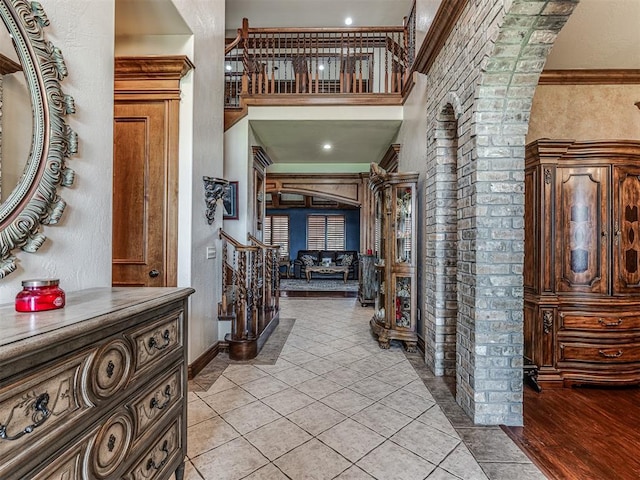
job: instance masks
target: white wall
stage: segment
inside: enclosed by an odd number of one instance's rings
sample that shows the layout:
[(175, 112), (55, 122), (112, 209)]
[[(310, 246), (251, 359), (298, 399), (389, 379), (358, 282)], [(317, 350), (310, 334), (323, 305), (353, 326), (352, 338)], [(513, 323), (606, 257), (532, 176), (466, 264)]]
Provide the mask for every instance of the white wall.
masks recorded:
[[(188, 246), (180, 242), (181, 253), (180, 260), (184, 262), (190, 251), (189, 266), (190, 285), (197, 290), (191, 298), (189, 345), (189, 362), (193, 362), (218, 341), (217, 306), (221, 296), (221, 270), (220, 254), (216, 260), (206, 260), (205, 254), (207, 246), (215, 246), (220, 253), (220, 243), (217, 232), (222, 223), (222, 216), (218, 212), (213, 225), (206, 224), (203, 176), (224, 177), (223, 138), (224, 52), (224, 34), (225, 0), (172, 0), (175, 6), (193, 33), (193, 62), (196, 67), (192, 75), (193, 95), (197, 100), (193, 106), (192, 128), (192, 149), (190, 203), (191, 218), (186, 225), (181, 222), (180, 227), (190, 228), (191, 236)], [(181, 203), (185, 200), (181, 191)], [(181, 177), (183, 172), (181, 164)]]
[(17, 251), (18, 270), (0, 281), (0, 303), (12, 303), (17, 292), (21, 290), (21, 281), (28, 278), (49, 277), (59, 278), (61, 287), (69, 292), (91, 287), (111, 285), (111, 205), (113, 97), (114, 0), (91, 2), (84, 0), (40, 0), (50, 21), (46, 31), (47, 39), (62, 50), (69, 74), (62, 84), (63, 91), (74, 97), (77, 113), (68, 118), (68, 124), (77, 132), (79, 140), (79, 153), (71, 158), (67, 164), (76, 172), (75, 184), (70, 188), (60, 188), (59, 193), (68, 204), (60, 224), (42, 229), (48, 239), (38, 252), (31, 254)]
[(250, 132), (248, 117), (245, 117), (224, 133), (225, 150), (224, 155), (224, 178), (230, 181), (238, 181), (238, 220), (224, 220), (224, 230), (241, 243), (246, 243), (247, 233), (250, 229), (248, 214), (248, 201), (250, 164), (249, 160), (250, 154), (250, 143), (253, 136)]

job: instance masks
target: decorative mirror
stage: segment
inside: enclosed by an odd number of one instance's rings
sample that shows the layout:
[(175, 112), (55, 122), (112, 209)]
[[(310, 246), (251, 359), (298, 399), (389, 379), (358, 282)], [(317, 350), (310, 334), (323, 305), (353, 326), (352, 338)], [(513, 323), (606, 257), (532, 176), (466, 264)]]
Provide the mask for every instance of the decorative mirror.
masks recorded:
[[(25, 89), (30, 100), (31, 126), (30, 138), (21, 140), (19, 135), (3, 136), (6, 127), (15, 125), (18, 121), (7, 117), (1, 110), (8, 101), (2, 101), (4, 74), (0, 78), (0, 145), (6, 153), (0, 152), (0, 180), (2, 199), (0, 206), (0, 279), (16, 270), (16, 259), (12, 252), (18, 248), (31, 253), (37, 251), (46, 238), (41, 231), (41, 225), (52, 225), (58, 222), (66, 205), (57, 192), (57, 186), (70, 186), (74, 179), (74, 172), (66, 166), (66, 159), (77, 152), (77, 136), (64, 121), (67, 114), (76, 113), (73, 98), (62, 93), (59, 83), (68, 73), (60, 50), (44, 37), (44, 28), (50, 24), (43, 9), (39, 2), (20, 0), (0, 0), (0, 14), (6, 31), (1, 33), (12, 41), (3, 43), (0, 55), (0, 66), (18, 64), (23, 73)], [(14, 153), (21, 148), (8, 148), (7, 143), (18, 138), (17, 142), (30, 142), (30, 147), (21, 146), (26, 158), (15, 158)], [(6, 185), (2, 181), (2, 171), (21, 171), (15, 180)], [(5, 75), (21, 75), (19, 70)], [(13, 48), (8, 51), (6, 43), (12, 44)], [(9, 68), (3, 68), (2, 72), (10, 72)]]

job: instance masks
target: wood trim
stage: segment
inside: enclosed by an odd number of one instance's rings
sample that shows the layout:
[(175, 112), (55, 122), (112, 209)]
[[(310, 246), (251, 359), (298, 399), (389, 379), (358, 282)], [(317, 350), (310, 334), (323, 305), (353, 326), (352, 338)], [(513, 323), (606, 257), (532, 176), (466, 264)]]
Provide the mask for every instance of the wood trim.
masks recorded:
[(221, 342), (217, 342), (209, 348), (188, 366), (188, 380), (191, 380), (199, 373), (222, 351), (221, 346)]
[(254, 163), (254, 168), (256, 168), (261, 172), (259, 173), (265, 174), (267, 166), (274, 164), (262, 146), (252, 146), (252, 150)]
[(116, 79), (126, 78), (129, 79), (148, 79), (148, 77), (179, 80), (189, 71), (196, 67), (186, 55), (175, 55), (173, 56), (124, 56), (115, 58), (115, 68), (114, 75)]
[(403, 104), (402, 94), (336, 94), (332, 95), (324, 94), (312, 94), (303, 93), (299, 94), (259, 95), (242, 95), (240, 100), (248, 106), (295, 106), (332, 105), (385, 105), (398, 106)]
[(359, 173), (349, 174), (312, 174), (308, 173), (304, 174), (273, 173), (267, 175), (265, 185), (267, 193), (281, 192), (294, 193), (310, 196), (316, 195), (345, 204), (359, 206), (363, 204), (364, 193), (367, 189), (367, 185)]
[(640, 69), (595, 69), (593, 70), (546, 70), (542, 72), (538, 84), (541, 85), (602, 85), (625, 84), (640, 84)]
[(10, 74), (23, 70), (20, 64), (1, 54), (0, 55), (0, 75)]
[(398, 157), (400, 152), (401, 146), (400, 144), (391, 144), (385, 153), (385, 154), (379, 163), (380, 167), (381, 167), (390, 173), (397, 172), (398, 168)]
[(431, 68), (467, 4), (470, 0), (448, 0), (442, 2), (427, 33), (414, 62), (412, 70), (427, 74)]

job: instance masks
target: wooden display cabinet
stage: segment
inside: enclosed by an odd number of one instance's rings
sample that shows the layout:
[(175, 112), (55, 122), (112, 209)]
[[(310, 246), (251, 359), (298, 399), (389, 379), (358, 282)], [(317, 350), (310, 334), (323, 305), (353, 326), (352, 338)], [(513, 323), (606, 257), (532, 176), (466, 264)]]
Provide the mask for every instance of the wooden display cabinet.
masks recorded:
[(374, 192), (375, 216), (375, 244), (378, 261), (375, 266), (377, 279), (376, 284), (375, 311), (370, 323), (373, 334), (377, 336), (380, 348), (389, 348), (391, 340), (403, 341), (408, 352), (415, 352), (417, 345), (416, 318), (416, 227), (415, 222), (417, 173), (389, 173), (374, 164), (370, 174), (370, 186)]
[(543, 139), (528, 145), (526, 153), (525, 194), (524, 336), (525, 354), (538, 368), (538, 381), (544, 386), (582, 384), (624, 385), (640, 383), (640, 165), (640, 141), (580, 141)]

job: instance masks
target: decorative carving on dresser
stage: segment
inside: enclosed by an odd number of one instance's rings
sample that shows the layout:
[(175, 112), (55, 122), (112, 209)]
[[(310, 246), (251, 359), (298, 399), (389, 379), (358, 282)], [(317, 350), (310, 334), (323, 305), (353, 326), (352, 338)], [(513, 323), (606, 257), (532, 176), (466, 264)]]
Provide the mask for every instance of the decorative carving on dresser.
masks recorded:
[(548, 334), (552, 332), (553, 324), (553, 312), (549, 310), (545, 310), (544, 312), (543, 310), (543, 333)]
[(0, 458), (0, 478), (8, 480), (64, 478), (70, 480), (103, 480), (116, 478), (166, 480), (174, 476), (178, 480), (183, 479), (186, 448), (186, 358), (187, 298), (194, 290), (183, 288), (103, 288), (68, 294), (65, 310), (32, 314), (15, 312), (13, 304), (0, 307), (4, 335), (0, 341)]
[(578, 384), (626, 385), (640, 382), (640, 141), (625, 140), (607, 141), (583, 141), (542, 139), (527, 145), (525, 164), (525, 215), (524, 320), (525, 354), (538, 368), (539, 384), (558, 384), (568, 386)]

